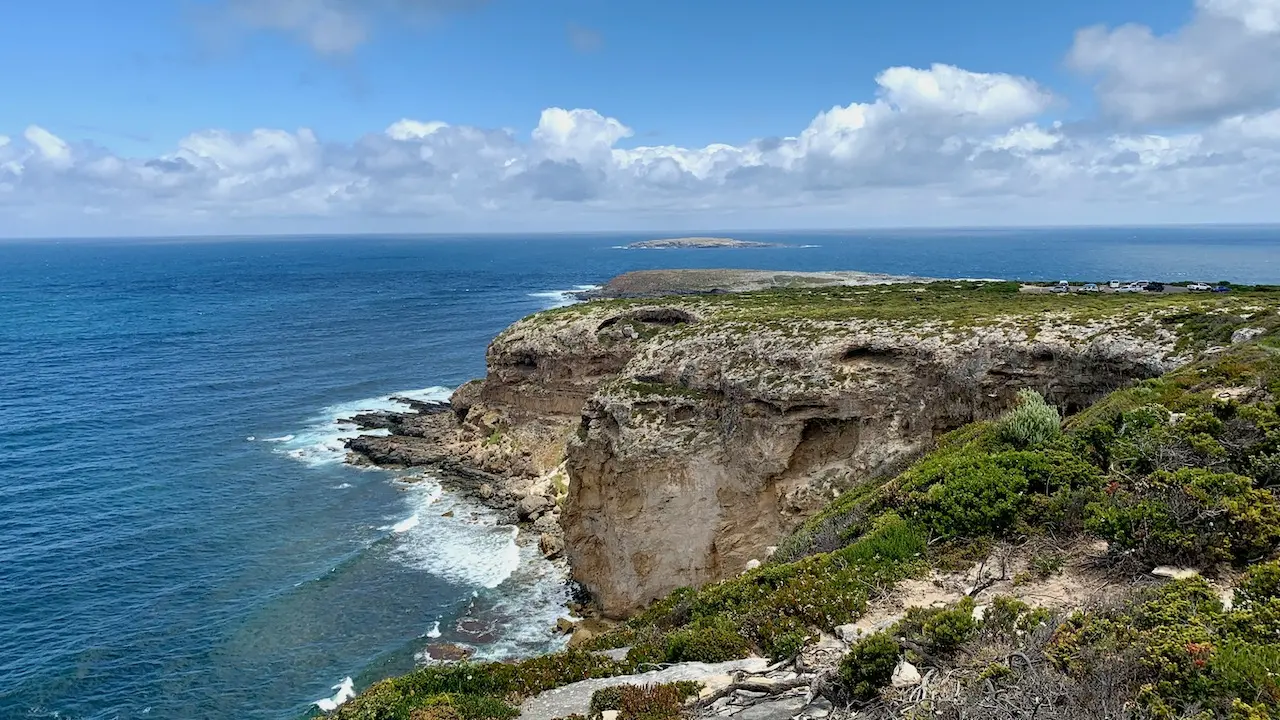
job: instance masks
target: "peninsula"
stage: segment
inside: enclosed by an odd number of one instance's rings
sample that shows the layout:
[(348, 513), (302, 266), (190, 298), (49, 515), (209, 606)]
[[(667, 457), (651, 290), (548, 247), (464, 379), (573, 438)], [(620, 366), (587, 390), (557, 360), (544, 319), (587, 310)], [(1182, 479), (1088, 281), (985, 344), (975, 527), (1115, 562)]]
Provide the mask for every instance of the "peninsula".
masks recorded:
[(932, 282), (930, 278), (849, 271), (806, 272), (728, 269), (672, 269), (632, 271), (615, 277), (599, 288), (577, 293), (578, 298), (586, 300), (632, 298), (655, 298), (669, 296), (732, 293), (777, 289), (791, 289)]
[(729, 238), (707, 237), (683, 237), (679, 238), (657, 239), (631, 243), (625, 246), (629, 249), (693, 248), (753, 248), (788, 247), (782, 244), (740, 240)]

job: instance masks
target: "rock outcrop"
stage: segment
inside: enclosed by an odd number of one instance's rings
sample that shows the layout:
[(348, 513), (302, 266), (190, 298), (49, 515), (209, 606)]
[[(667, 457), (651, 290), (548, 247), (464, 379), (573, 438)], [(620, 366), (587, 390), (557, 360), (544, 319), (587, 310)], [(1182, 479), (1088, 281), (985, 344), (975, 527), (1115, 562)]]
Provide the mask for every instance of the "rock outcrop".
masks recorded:
[(804, 338), (761, 328), (735, 338), (728, 333), (691, 333), (647, 346), (628, 363), (623, 378), (606, 384), (585, 403), (579, 429), (568, 447), (570, 490), (562, 519), (567, 553), (576, 577), (595, 594), (607, 615), (624, 616), (681, 586), (696, 586), (736, 574), (838, 493), (890, 473), (928, 448), (939, 434), (1006, 409), (1020, 388), (1032, 386), (1066, 409), (1079, 408), (1131, 380), (1159, 375), (1167, 368), (1156, 342), (1107, 332), (1090, 339), (1057, 332), (1028, 339), (1023, 331), (982, 328), (961, 331), (893, 329), (871, 322), (825, 325)]
[[(943, 281), (928, 284), (860, 286), (587, 303), (531, 316), (500, 333), (487, 351), (488, 377), (458, 389), (452, 412), (396, 421), (392, 437), (358, 438), (350, 447), (375, 462), (409, 465), (458, 461), (487, 473), (474, 481), (536, 528), (547, 555), (562, 555), (608, 617), (624, 617), (679, 586), (696, 586), (739, 573), (835, 495), (900, 468), (930, 446), (939, 434), (1006, 409), (1020, 388), (1032, 387), (1069, 413), (1136, 379), (1156, 376), (1186, 361), (1189, 352), (1178, 324), (1189, 308), (1145, 295), (1117, 299), (1103, 307), (1067, 304), (1052, 296), (1029, 296)], [(564, 536), (542, 538), (557, 517)]]

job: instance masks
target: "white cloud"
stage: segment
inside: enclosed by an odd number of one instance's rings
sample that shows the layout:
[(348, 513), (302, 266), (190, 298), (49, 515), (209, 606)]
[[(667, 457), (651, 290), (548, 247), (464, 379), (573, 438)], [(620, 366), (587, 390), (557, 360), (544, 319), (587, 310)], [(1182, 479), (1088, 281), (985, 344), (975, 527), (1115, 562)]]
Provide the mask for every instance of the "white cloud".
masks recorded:
[(936, 113), (959, 120), (971, 120), (982, 123), (1002, 124), (1039, 115), (1048, 107), (1053, 97), (1030, 80), (1001, 73), (977, 73), (942, 64), (935, 64), (928, 70), (905, 67), (892, 67), (876, 78), (889, 102), (905, 111)]
[(1199, 4), (1207, 13), (1241, 22), (1249, 32), (1267, 34), (1280, 31), (1280, 0), (1199, 0)]
[(387, 128), (386, 134), (393, 139), (403, 141), (425, 138), (438, 131), (448, 127), (447, 123), (437, 121), (431, 122), (423, 122), (410, 119), (401, 119)]
[[(351, 142), (329, 142), (309, 130), (260, 129), (241, 134), (215, 129), (193, 132), (168, 151), (148, 157), (124, 157), (87, 143), (69, 142), (36, 125), (12, 139), (0, 136), (0, 231), (8, 234), (415, 230), (524, 230), (845, 225), (997, 224), (1280, 220), (1273, 198), (1280, 189), (1280, 100), (1252, 91), (1276, 80), (1256, 70), (1265, 52), (1249, 38), (1280, 39), (1271, 26), (1278, 0), (1202, 0), (1187, 27), (1159, 38), (1143, 27), (1091, 28), (1079, 34), (1071, 61), (1100, 74), (1099, 103), (1122, 124), (1050, 122), (1045, 116), (1057, 100), (1032, 79), (1001, 73), (978, 73), (939, 63), (927, 68), (891, 67), (878, 75), (875, 96), (818, 112), (807, 125), (783, 136), (699, 146), (641, 145), (625, 122), (591, 109), (547, 108), (527, 132), (482, 128), (430, 119), (402, 118)], [(1177, 132), (1128, 123), (1186, 122)], [(1211, 69), (1219, 75), (1201, 76), (1187, 68)]]
[(1107, 116), (1137, 125), (1161, 125), (1201, 122), (1239, 113), (1269, 109), (1280, 101), (1280, 0), (1197, 0), (1194, 17), (1187, 25), (1170, 34), (1157, 36), (1149, 27), (1129, 24), (1112, 29), (1097, 25), (1078, 32), (1067, 62), (1079, 71), (1098, 77), (1096, 92), (1102, 109)]
[(533, 138), (549, 159), (560, 161), (569, 160), (581, 162), (608, 156), (615, 143), (632, 135), (633, 131), (614, 118), (604, 117), (594, 110), (580, 109), (567, 110), (560, 108), (549, 108), (542, 112), (537, 126), (532, 133)]
[(38, 158), (43, 160), (56, 167), (67, 167), (72, 161), (71, 149), (63, 140), (41, 127), (32, 124), (24, 131), (24, 138), (35, 150)]

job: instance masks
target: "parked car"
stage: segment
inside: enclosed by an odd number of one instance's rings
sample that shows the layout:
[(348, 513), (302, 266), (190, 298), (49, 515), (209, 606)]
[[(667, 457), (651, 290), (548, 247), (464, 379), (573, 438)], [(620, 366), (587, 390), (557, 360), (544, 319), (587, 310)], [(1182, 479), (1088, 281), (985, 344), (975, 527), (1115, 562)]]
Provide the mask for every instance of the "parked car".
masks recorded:
[(1097, 284), (1093, 283), (1085, 283), (1081, 289), (1082, 292), (1091, 293), (1097, 293), (1101, 291)]
[(1211, 286), (1205, 283), (1196, 282), (1188, 285), (1187, 288), (1190, 291), (1202, 292), (1209, 291), (1213, 288)]
[(1069, 285), (1061, 283), (1055, 285), (1050, 288), (1050, 292), (1055, 293), (1068, 293), (1070, 289)]
[(1148, 281), (1137, 281), (1130, 283), (1133, 286), (1144, 289), (1151, 283)]
[(1229, 292), (1230, 288), (1224, 285), (1218, 285), (1212, 289), (1212, 292), (1218, 293), (1222, 293)]
[(1125, 284), (1118, 280), (1111, 280), (1108, 284), (1111, 289), (1118, 289), (1120, 288)]
[(1158, 282), (1150, 282), (1146, 284), (1144, 289), (1148, 292), (1164, 292), (1165, 287), (1162, 283)]

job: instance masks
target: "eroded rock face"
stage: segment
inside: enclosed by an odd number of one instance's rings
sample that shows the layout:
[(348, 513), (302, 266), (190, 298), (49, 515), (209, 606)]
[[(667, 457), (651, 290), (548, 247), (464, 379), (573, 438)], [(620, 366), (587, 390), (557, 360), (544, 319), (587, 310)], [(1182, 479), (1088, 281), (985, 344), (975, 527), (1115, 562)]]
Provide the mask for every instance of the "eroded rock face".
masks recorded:
[[(1020, 389), (1031, 386), (1070, 412), (1135, 379), (1157, 376), (1181, 363), (1173, 327), (1152, 317), (1074, 318), (1067, 312), (1038, 310), (977, 321), (806, 316), (807, 305), (759, 306), (756, 297), (705, 296), (663, 301), (590, 304), (524, 319), (507, 329), (489, 346), (487, 378), (457, 391), (452, 412), (414, 419), (393, 436), (352, 440), (353, 450), (377, 462), (416, 465), (453, 457), (494, 475), (477, 479), (545, 533), (557, 512), (571, 571), (612, 618), (626, 616), (680, 586), (697, 586), (739, 573), (839, 492), (894, 472), (928, 448), (939, 434), (1006, 409)], [(520, 498), (528, 495), (563, 498), (554, 506), (520, 508)], [(820, 308), (832, 314), (860, 296), (848, 291)], [(545, 552), (559, 554), (559, 545), (548, 541)]]
[(681, 586), (695, 586), (734, 575), (841, 491), (893, 472), (928, 448), (938, 434), (1007, 409), (1019, 389), (1033, 386), (1059, 405), (1074, 410), (1135, 379), (1156, 376), (1168, 368), (1159, 342), (1123, 335), (1049, 332), (1029, 341), (1023, 331), (981, 330), (962, 332), (908, 331), (846, 324), (822, 329), (805, 338), (760, 332), (739, 338), (693, 333), (645, 346), (629, 361), (618, 379), (603, 385), (583, 406), (581, 423), (567, 450), (570, 490), (562, 517), (567, 555), (575, 575), (597, 598), (607, 616), (622, 617)]

